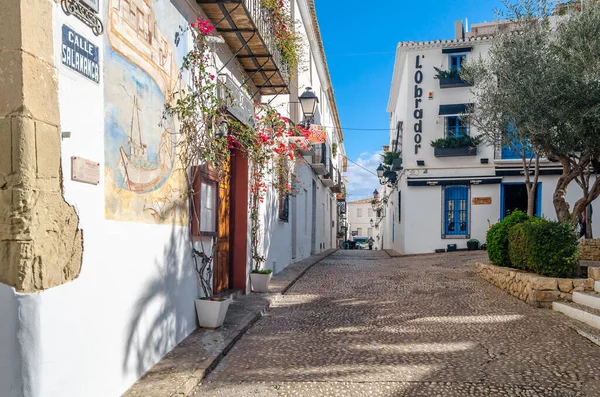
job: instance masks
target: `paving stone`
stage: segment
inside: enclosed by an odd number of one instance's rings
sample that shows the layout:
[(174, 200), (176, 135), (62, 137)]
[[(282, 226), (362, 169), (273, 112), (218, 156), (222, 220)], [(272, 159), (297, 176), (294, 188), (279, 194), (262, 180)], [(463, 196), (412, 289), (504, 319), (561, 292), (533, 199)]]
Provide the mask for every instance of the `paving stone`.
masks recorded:
[(194, 396), (526, 396), (577, 396), (600, 395), (600, 348), (579, 335), (564, 317), (545, 309), (535, 309), (475, 276), (473, 264), (485, 258), (485, 253), (462, 252), (410, 257), (393, 257), (382, 251), (338, 251), (313, 267), (280, 298), (272, 306), (271, 311), (254, 325), (194, 392)]

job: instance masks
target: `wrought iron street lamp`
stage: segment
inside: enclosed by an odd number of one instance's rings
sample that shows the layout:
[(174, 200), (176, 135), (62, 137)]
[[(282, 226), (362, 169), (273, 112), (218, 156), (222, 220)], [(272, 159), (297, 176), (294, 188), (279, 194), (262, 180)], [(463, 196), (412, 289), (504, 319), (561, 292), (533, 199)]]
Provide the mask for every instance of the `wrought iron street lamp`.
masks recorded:
[(375, 190), (373, 193), (373, 199), (371, 202), (372, 208), (375, 212), (379, 207), (380, 209), (381, 204), (379, 200), (379, 195), (380, 197), (378, 190)]
[(377, 169), (377, 175), (379, 179), (380, 183), (380, 185), (387, 185), (391, 187), (391, 186), (396, 185), (397, 181), (397, 174), (395, 171), (387, 170), (385, 169), (381, 163)]
[(217, 127), (216, 136), (220, 138), (225, 137), (228, 135), (229, 131), (229, 125), (227, 121), (226, 120), (222, 120)]
[(306, 128), (309, 128), (311, 123), (313, 123), (317, 105), (319, 102), (318, 98), (312, 90), (312, 87), (307, 87), (305, 92), (299, 97), (299, 99), (304, 117), (304, 121), (306, 125)]

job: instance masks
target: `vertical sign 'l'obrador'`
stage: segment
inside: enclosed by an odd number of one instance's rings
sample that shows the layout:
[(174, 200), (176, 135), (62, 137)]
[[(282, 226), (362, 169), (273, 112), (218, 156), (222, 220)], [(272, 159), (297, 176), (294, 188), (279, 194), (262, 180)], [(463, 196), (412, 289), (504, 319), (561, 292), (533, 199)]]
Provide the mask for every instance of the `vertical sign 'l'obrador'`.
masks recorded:
[(413, 115), (415, 119), (414, 129), (415, 155), (418, 154), (420, 147), (421, 149), (422, 135), (422, 127), (423, 111), (421, 101), (422, 103), (423, 89), (419, 86), (423, 81), (423, 75), (421, 61), (422, 56), (418, 55), (417, 54), (416, 59), (415, 67), (416, 69), (414, 77), (415, 85), (414, 89), (415, 109)]
[(99, 48), (64, 24), (62, 27), (62, 46), (61, 53), (62, 63), (80, 74), (97, 83), (99, 82), (100, 73), (99, 62)]

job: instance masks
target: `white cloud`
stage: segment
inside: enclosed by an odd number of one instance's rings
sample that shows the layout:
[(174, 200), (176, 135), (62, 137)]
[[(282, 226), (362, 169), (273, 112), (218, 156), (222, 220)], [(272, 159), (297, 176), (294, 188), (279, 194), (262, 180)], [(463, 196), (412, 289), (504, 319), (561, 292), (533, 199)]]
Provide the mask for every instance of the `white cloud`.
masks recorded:
[[(349, 161), (347, 174), (348, 182), (346, 185), (347, 193), (347, 201), (353, 201), (372, 197), (373, 191), (380, 188), (379, 181), (376, 175), (376, 170), (381, 162), (381, 152), (375, 153), (363, 152), (358, 159), (350, 159), (361, 166), (357, 165)], [(363, 167), (372, 172), (369, 172), (359, 166)]]

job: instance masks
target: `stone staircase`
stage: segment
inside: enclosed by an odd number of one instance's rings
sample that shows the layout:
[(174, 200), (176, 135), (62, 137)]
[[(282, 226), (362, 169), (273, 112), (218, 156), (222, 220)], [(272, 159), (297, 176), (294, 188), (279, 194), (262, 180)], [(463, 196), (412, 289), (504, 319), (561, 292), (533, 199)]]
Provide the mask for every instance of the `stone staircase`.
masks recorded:
[(573, 319), (584, 323), (590, 326), (600, 330), (600, 281), (595, 281), (594, 287), (594, 291), (574, 292), (572, 295), (572, 302), (552, 302), (552, 309)]

